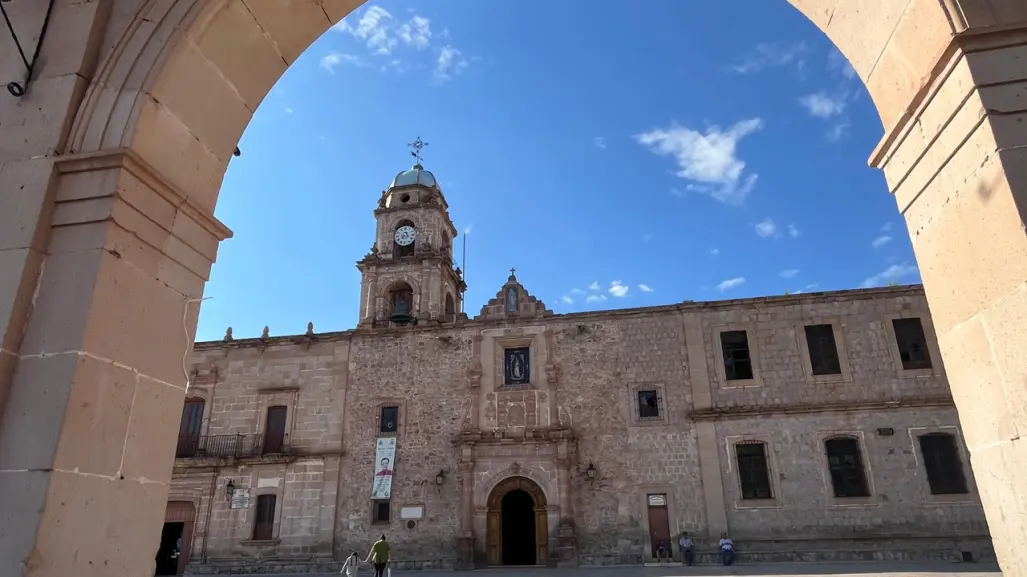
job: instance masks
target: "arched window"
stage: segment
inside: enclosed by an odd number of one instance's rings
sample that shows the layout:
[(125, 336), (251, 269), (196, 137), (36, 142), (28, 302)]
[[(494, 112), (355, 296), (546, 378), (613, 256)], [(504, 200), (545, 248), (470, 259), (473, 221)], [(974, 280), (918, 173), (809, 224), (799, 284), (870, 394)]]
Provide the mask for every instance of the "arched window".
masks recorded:
[(390, 288), (388, 302), (389, 310), (388, 312), (390, 317), (408, 317), (413, 315), (413, 289), (406, 283), (400, 282)]
[(444, 320), (447, 322), (451, 322), (455, 320), (455, 304), (452, 294), (447, 293), (445, 300), (444, 311)]
[(919, 443), (927, 476), (930, 493), (936, 495), (966, 494), (969, 492), (957, 443), (955, 436), (947, 433), (928, 433), (919, 437)]
[(417, 243), (416, 232), (413, 222), (406, 220), (401, 220), (396, 226), (394, 230), (393, 247), (393, 257), (398, 258), (414, 255), (415, 249)]
[(837, 498), (854, 497), (869, 497), (870, 493), (863, 463), (859, 440), (853, 437), (836, 437), (825, 440), (825, 447), (834, 494)]

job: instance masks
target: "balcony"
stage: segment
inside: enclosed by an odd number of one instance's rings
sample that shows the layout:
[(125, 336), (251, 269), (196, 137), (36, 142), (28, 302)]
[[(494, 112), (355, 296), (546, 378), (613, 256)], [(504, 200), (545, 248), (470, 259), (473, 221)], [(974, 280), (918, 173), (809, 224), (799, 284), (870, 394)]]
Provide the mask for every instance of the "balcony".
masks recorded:
[(280, 439), (271, 439), (265, 440), (265, 434), (252, 434), (248, 435), (238, 434), (236, 435), (215, 435), (179, 437), (176, 450), (176, 459), (234, 459), (255, 458), (270, 455), (283, 455), (289, 453), (289, 447)]

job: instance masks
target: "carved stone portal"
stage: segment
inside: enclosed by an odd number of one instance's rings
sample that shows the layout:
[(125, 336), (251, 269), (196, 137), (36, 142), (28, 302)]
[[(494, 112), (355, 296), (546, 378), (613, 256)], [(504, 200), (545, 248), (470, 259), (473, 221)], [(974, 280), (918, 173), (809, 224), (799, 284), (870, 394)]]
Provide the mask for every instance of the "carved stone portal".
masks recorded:
[[(486, 535), (487, 561), (490, 566), (504, 565), (503, 527), (504, 499), (516, 491), (522, 491), (530, 497), (532, 511), (534, 518), (534, 529), (535, 565), (545, 565), (549, 564), (547, 502), (544, 492), (534, 481), (521, 476), (512, 476), (502, 481), (494, 488), (488, 497)], [(515, 535), (506, 535), (508, 539), (515, 538)]]

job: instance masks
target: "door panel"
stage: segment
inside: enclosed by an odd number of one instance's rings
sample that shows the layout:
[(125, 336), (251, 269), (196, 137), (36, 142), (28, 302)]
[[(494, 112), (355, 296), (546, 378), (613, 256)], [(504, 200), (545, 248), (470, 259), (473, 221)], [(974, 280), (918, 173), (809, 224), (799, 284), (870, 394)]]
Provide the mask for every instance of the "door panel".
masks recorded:
[(536, 563), (540, 565), (548, 565), (548, 519), (545, 507), (534, 509), (535, 515), (536, 555)]
[(652, 557), (657, 559), (659, 543), (664, 543), (669, 555), (671, 550), (668, 511), (666, 506), (650, 506), (648, 510), (649, 526)]
[(283, 406), (273, 406), (268, 408), (265, 427), (263, 451), (264, 454), (275, 454), (283, 452), (285, 432), (286, 428), (287, 407)]
[(487, 553), (487, 561), (489, 565), (499, 565), (502, 563), (500, 546), (501, 542), (501, 520), (499, 511), (489, 511), (487, 514), (487, 533), (486, 537)]

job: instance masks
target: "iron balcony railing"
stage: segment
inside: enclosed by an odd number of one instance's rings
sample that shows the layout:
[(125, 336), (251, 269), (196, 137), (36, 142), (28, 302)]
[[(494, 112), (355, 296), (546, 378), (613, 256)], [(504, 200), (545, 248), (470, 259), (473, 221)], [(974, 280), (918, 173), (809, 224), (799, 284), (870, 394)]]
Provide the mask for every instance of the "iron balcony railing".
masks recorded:
[(252, 458), (264, 455), (285, 454), (289, 452), (288, 446), (284, 441), (266, 440), (264, 434), (234, 435), (219, 435), (189, 436), (179, 437), (176, 452), (176, 458)]

